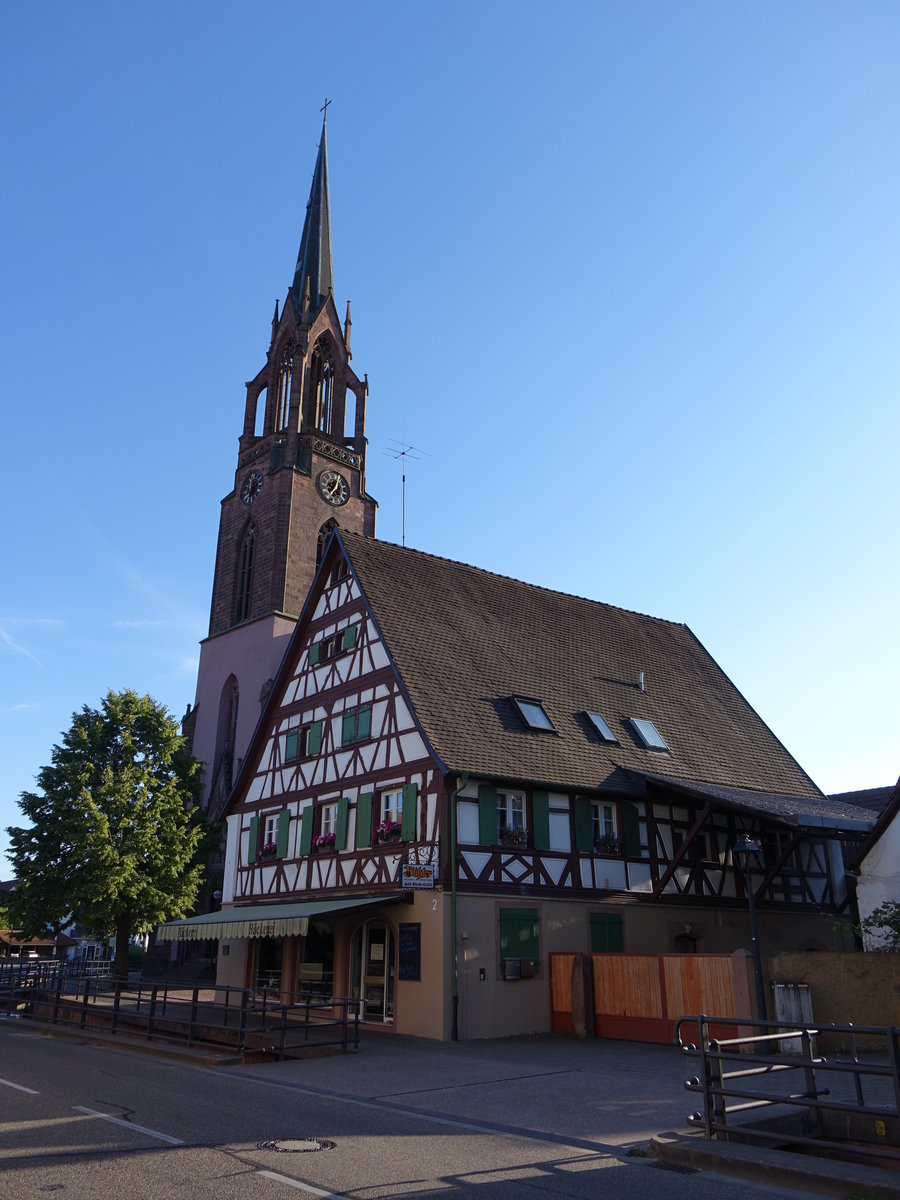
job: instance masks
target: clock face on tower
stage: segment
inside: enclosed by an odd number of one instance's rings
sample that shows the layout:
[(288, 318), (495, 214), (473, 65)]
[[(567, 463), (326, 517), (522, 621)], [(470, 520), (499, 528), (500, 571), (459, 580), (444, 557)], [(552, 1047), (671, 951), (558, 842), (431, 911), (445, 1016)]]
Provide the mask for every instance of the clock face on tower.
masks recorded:
[(253, 503), (261, 491), (263, 484), (263, 475), (258, 471), (253, 471), (246, 479), (241, 490), (241, 498), (244, 503), (248, 505)]
[(334, 506), (340, 506), (346, 503), (350, 496), (349, 484), (341, 473), (332, 469), (321, 471), (317, 478), (317, 487), (320, 494), (325, 501)]

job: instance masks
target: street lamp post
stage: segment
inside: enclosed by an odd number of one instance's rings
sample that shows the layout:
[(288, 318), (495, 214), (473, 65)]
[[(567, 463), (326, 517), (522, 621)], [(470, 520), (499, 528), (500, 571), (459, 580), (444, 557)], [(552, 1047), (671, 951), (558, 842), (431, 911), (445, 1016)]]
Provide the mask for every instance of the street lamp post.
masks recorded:
[(758, 933), (753, 885), (750, 868), (750, 855), (760, 855), (760, 846), (744, 833), (733, 848), (733, 860), (740, 862), (744, 871), (748, 899), (751, 940), (757, 998), (758, 1014), (761, 1019), (767, 1020), (767, 1010)]

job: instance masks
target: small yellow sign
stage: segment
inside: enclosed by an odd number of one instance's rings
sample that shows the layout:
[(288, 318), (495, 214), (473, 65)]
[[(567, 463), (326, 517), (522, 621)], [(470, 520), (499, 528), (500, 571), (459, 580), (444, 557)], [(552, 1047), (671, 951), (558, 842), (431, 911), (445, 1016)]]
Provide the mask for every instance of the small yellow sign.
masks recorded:
[(884, 1121), (878, 1118), (875, 1122), (875, 1131), (878, 1136), (882, 1137), (886, 1136), (886, 1126)]

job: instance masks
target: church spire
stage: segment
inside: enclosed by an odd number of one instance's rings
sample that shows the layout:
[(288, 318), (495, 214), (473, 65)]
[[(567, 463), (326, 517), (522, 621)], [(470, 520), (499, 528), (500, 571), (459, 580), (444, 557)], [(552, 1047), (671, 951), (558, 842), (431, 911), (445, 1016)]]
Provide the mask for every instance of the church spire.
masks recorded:
[(327, 157), (326, 124), (324, 118), (322, 131), (292, 286), (292, 291), (298, 312), (301, 308), (305, 284), (309, 280), (313, 311), (318, 312), (328, 295), (333, 293), (333, 275)]

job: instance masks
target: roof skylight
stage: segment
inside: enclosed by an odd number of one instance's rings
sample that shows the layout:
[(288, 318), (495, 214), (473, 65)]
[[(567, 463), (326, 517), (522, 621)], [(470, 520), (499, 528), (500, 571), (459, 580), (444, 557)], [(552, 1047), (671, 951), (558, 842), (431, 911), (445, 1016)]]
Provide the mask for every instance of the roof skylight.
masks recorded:
[(513, 699), (524, 721), (531, 729), (556, 732), (553, 724), (543, 707), (541, 702), (514, 696)]
[(588, 711), (586, 715), (600, 737), (605, 741), (616, 744), (619, 741), (609, 725), (601, 714), (594, 712)]
[(649, 749), (669, 751), (669, 747), (652, 722), (645, 719), (629, 718), (632, 725), (644, 746)]

